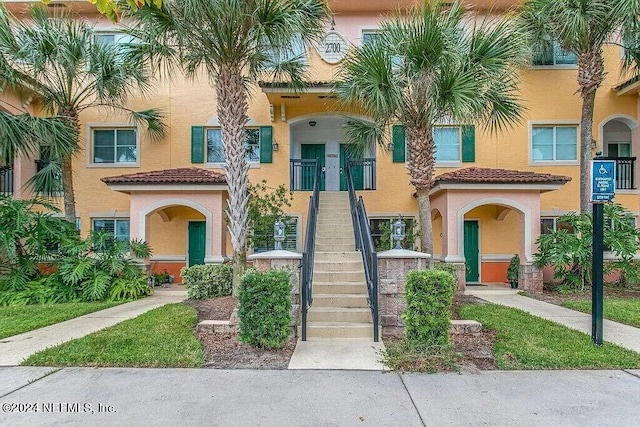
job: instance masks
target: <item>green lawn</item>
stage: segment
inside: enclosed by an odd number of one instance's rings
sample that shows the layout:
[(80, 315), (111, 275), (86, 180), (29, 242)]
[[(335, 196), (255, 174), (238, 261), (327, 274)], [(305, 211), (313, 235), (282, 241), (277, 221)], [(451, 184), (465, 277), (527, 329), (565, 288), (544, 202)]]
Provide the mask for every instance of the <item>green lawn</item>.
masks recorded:
[(467, 304), (458, 308), (461, 318), (477, 320), (486, 328), (496, 331), (497, 335), (494, 352), (499, 368), (508, 370), (525, 369), (601, 369), (640, 368), (640, 354), (630, 351), (609, 343), (599, 347), (592, 344), (590, 336), (555, 323), (533, 316), (520, 310), (492, 304)]
[[(640, 299), (634, 298), (604, 298), (604, 317), (611, 320), (637, 327), (640, 327)], [(562, 303), (562, 306), (587, 313), (591, 313), (591, 300), (587, 301), (566, 301)]]
[(130, 367), (201, 367), (204, 362), (204, 352), (201, 343), (197, 340), (194, 330), (197, 320), (197, 315), (194, 308), (178, 303), (163, 306), (109, 328), (37, 353), (24, 361), (21, 365), (44, 366), (107, 366)]
[(80, 302), (76, 303), (72, 303), (41, 305), (32, 305), (13, 307), (0, 307), (0, 339), (64, 321), (89, 313), (104, 309), (120, 304), (120, 302)]

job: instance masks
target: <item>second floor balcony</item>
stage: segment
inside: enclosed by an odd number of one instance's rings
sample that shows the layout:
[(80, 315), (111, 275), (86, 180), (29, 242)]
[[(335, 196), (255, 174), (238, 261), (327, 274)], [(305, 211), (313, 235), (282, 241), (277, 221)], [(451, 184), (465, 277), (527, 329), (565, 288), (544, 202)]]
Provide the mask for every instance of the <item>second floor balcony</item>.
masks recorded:
[(612, 160), (616, 162), (616, 190), (636, 190), (635, 168), (636, 157), (603, 157), (602, 160)]

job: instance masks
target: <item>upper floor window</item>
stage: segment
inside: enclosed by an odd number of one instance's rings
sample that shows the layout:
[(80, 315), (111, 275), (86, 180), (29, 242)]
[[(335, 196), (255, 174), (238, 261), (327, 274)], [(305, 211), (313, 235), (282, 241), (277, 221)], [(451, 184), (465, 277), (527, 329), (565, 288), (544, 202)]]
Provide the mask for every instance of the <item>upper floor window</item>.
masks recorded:
[(302, 36), (298, 34), (299, 35), (294, 36), (289, 46), (285, 49), (279, 50), (277, 51), (273, 49), (267, 49), (267, 57), (270, 62), (274, 64), (274, 66), (282, 62), (288, 61), (301, 60), (306, 61), (306, 50)]
[(100, 43), (108, 45), (117, 44), (133, 43), (136, 39), (132, 36), (118, 32), (98, 32), (93, 35), (95, 43)]
[(534, 162), (555, 161), (577, 161), (577, 126), (573, 125), (564, 125), (562, 126), (534, 126), (532, 129), (532, 159)]
[(91, 128), (91, 159), (93, 164), (119, 164), (128, 165), (137, 164), (138, 160), (138, 141), (135, 128)]
[[(225, 162), (220, 128), (210, 128), (206, 130), (206, 158), (208, 163), (221, 163)], [(246, 161), (249, 163), (260, 163), (260, 128), (247, 128), (245, 140)]]
[(558, 42), (554, 42), (543, 46), (539, 44), (534, 47), (534, 53), (532, 62), (534, 66), (560, 66), (577, 65), (577, 56), (572, 52), (563, 51), (559, 43)]
[(449, 161), (460, 162), (461, 134), (461, 130), (459, 126), (449, 127), (442, 127), (435, 127), (433, 130), (433, 134), (436, 150), (435, 155), (436, 161), (440, 162), (445, 161)]
[(362, 33), (362, 44), (364, 45), (369, 44), (373, 44), (377, 43), (378, 40), (380, 35), (379, 30), (363, 30)]
[(92, 230), (98, 232), (106, 232), (112, 234), (117, 240), (128, 241), (130, 240), (130, 221), (127, 217), (127, 219), (93, 219)]

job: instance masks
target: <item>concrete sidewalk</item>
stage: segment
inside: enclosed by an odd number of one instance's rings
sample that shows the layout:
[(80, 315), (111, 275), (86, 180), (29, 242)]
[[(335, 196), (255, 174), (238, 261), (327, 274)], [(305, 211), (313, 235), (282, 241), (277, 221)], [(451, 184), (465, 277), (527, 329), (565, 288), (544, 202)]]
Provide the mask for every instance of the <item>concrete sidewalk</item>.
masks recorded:
[(0, 340), (0, 366), (12, 366), (20, 364), (27, 357), (37, 352), (86, 335), (138, 316), (150, 310), (166, 304), (183, 301), (187, 296), (164, 294), (159, 293), (145, 298), (81, 316), (59, 323)]
[[(510, 294), (497, 291), (477, 289), (467, 290), (466, 294), (475, 296), (492, 303), (520, 309), (534, 315), (566, 326), (590, 335), (592, 326), (591, 314), (587, 314), (517, 294)], [(640, 329), (605, 319), (603, 325), (603, 332), (604, 340), (640, 353)]]
[(640, 418), (638, 395), (640, 388), (640, 371), (486, 371), (479, 374), (405, 374), (364, 371), (266, 371), (254, 370), (67, 368), (52, 372), (50, 368), (13, 367), (0, 369), (0, 425), (23, 426), (64, 425), (117, 425), (298, 426), (321, 425), (345, 426), (505, 425), (538, 426), (562, 425), (599, 426), (608, 425), (635, 426)]

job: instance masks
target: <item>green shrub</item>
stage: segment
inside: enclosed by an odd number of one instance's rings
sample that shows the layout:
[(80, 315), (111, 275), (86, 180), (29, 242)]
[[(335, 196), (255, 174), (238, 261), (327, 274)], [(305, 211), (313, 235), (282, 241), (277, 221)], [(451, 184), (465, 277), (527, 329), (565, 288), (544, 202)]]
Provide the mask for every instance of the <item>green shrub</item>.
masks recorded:
[(405, 333), (405, 339), (410, 347), (417, 348), (423, 348), (446, 345), (449, 341), (449, 333), (454, 292), (456, 281), (452, 275), (444, 271), (429, 269), (431, 270), (412, 271), (407, 275), (406, 290), (406, 297), (407, 306), (402, 317), (406, 324)]
[(289, 336), (289, 325), (291, 321), (291, 288), (289, 282), (290, 275), (288, 271), (274, 270), (264, 273), (251, 269), (246, 272), (242, 278), (239, 290), (239, 339), (243, 342), (247, 343), (254, 347), (267, 348), (278, 348), (282, 346)]
[(443, 262), (436, 262), (433, 264), (433, 268), (437, 270), (444, 271), (450, 274), (455, 278), (457, 277), (457, 269), (455, 264)]
[(227, 296), (231, 296), (232, 286), (232, 266), (224, 264), (218, 264), (214, 265), (211, 264), (207, 265), (195, 265), (191, 267), (185, 267), (181, 269), (181, 275), (184, 283), (187, 287), (187, 291), (189, 299), (201, 299)]

